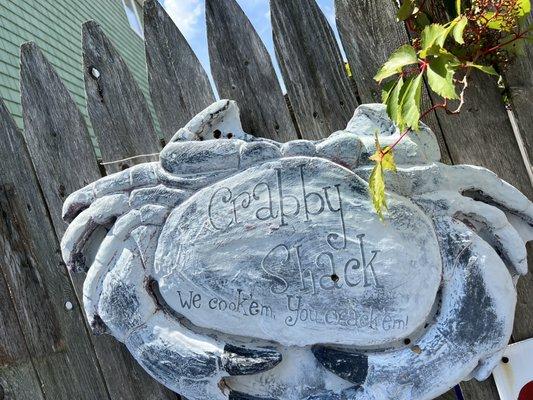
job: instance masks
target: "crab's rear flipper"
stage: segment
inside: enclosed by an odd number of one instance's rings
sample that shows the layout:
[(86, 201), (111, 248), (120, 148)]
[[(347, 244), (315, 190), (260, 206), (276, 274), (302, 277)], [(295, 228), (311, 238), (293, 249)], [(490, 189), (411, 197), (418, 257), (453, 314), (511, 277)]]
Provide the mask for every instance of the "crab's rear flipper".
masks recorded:
[(493, 249), (461, 222), (446, 217), (436, 218), (436, 228), (443, 255), (443, 285), (440, 296), (442, 302), (433, 320), (428, 322), (427, 330), (409, 345), (401, 349), (382, 353), (366, 352), (347, 352), (322, 346), (313, 348), (315, 353), (326, 368), (353, 383), (356, 387), (343, 395), (342, 399), (357, 400), (391, 399), (402, 400), (434, 398), (448, 390), (451, 383), (471, 378), (486, 379), (498, 361), (509, 340), (512, 331), (516, 294), (511, 276)]

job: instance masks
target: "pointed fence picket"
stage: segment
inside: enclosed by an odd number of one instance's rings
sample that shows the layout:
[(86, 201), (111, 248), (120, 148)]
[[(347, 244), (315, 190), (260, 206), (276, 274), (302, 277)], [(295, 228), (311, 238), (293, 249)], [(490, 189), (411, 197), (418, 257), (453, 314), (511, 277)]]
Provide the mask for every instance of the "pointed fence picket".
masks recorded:
[[(101, 177), (94, 151), (83, 117), (58, 75), (34, 43), (23, 44), (21, 55), (21, 92), (23, 109), (24, 129), (23, 133), (57, 238), (61, 239), (67, 226), (61, 217), (62, 205), (65, 199), (69, 194)], [(97, 337), (89, 335), (98, 361), (93, 363), (98, 369), (99, 364), (110, 398), (148, 399), (155, 394), (171, 393), (151, 380), (125, 349), (110, 337)], [(81, 304), (84, 276), (80, 274), (73, 274), (72, 279), (78, 300), (71, 303)]]
[[(517, 125), (525, 145), (525, 150), (528, 157), (526, 161), (530, 168), (533, 168), (533, 114), (531, 111), (531, 100), (533, 97), (533, 46), (530, 45), (523, 48), (523, 54), (518, 57), (510, 66), (509, 70), (505, 74), (505, 78), (512, 110), (516, 113)], [(533, 15), (528, 18), (528, 24), (533, 24)]]
[[(83, 50), (84, 74), (87, 97), (87, 108), (104, 162), (110, 162), (140, 155), (156, 153), (160, 150), (159, 137), (155, 130), (146, 100), (134, 78), (120, 55), (98, 24), (94, 21), (88, 21), (83, 26)], [(140, 158), (106, 166), (106, 172), (116, 172), (139, 162), (145, 162), (147, 158)]]
[[(168, 400), (180, 398), (153, 381), (112, 338), (92, 338), (85, 326), (78, 298), (83, 277), (69, 278), (57, 249), (65, 225), (61, 219), (61, 204), (66, 195), (101, 176), (83, 118), (51, 66), (34, 44), (27, 44), (22, 51), (22, 93), (25, 129), (22, 135), (0, 100), (0, 203), (2, 212), (0, 220), (0, 315), (11, 322), (0, 327), (0, 397), (19, 399), (131, 399)], [(214, 81), (221, 97), (238, 100), (245, 131), (281, 141), (303, 138), (319, 139), (344, 126), (357, 104), (356, 91), (348, 76), (332, 29), (314, 0), (270, 0), (276, 53), (288, 92), (288, 108), (270, 56), (256, 31), (235, 0), (206, 0), (206, 12), (210, 61)], [(106, 162), (159, 152), (161, 139), (166, 141), (195, 114), (215, 99), (206, 73), (184, 37), (156, 0), (148, 0), (144, 7), (146, 55), (151, 97), (162, 131), (157, 133), (145, 99), (118, 51), (94, 21), (83, 26), (84, 72), (89, 113), (100, 153)], [(533, 189), (519, 150), (531, 155), (531, 58), (521, 57), (506, 76), (511, 102), (526, 150), (519, 147), (498, 88), (488, 77), (474, 76), (468, 104), (458, 118), (432, 113), (427, 121), (439, 139), (445, 162), (478, 164), (490, 168), (533, 198)], [(396, 21), (396, 6), (390, 0), (336, 0), (336, 21), (361, 101), (379, 101), (379, 89), (372, 77), (391, 52), (409, 38), (408, 32)], [(532, 337), (533, 275), (520, 280), (514, 339)], [(498, 399), (494, 381), (462, 383), (462, 395), (467, 400)], [(104, 165), (108, 174), (147, 160), (144, 157)], [(426, 89), (423, 101), (427, 107), (440, 100), (431, 98)], [(454, 399), (453, 391), (439, 399)], [(70, 311), (64, 307), (68, 300), (74, 305)]]
[(27, 320), (17, 314), (26, 310), (31, 311), (32, 307), (43, 293), (37, 291), (25, 299), (21, 299), (16, 306), (12, 300), (11, 296), (25, 296), (25, 280), (31, 276), (32, 265), (28, 264), (22, 273), (18, 273), (17, 266), (22, 265), (23, 255), (19, 252), (25, 248), (16, 242), (21, 232), (19, 231), (20, 223), (16, 223), (15, 218), (21, 218), (17, 209), (21, 204), (21, 195), (15, 192), (15, 181), (17, 177), (7, 171), (15, 166), (22, 169), (31, 167), (26, 154), (17, 148), (23, 143), (21, 134), (2, 100), (0, 99), (0, 173), (0, 314), (2, 320), (0, 327), (0, 348), (2, 352), (0, 372), (0, 397), (29, 400), (33, 399), (44, 400), (41, 375), (47, 371), (41, 371), (33, 364), (32, 357), (36, 354), (25, 338), (25, 334), (33, 334), (34, 341), (39, 341), (45, 337), (31, 331), (32, 327), (39, 323), (39, 319), (32, 316)]
[(144, 6), (144, 31), (148, 74), (151, 96), (161, 128), (163, 137), (167, 141), (196, 114), (204, 109), (216, 100), (208, 76), (187, 41), (157, 0), (148, 0)]
[[(32, 363), (42, 390), (41, 394), (35, 389), (36, 398), (67, 400), (75, 398), (88, 400), (96, 398), (105, 399), (109, 398), (84, 322), (84, 318), (79, 306), (67, 311), (64, 304), (68, 301), (77, 304), (75, 294), (58, 250), (59, 245), (24, 139), (2, 107), (0, 130), (3, 136), (0, 142), (0, 186), (2, 190), (1, 203), (2, 218), (0, 222), (0, 266), (15, 308), (30, 359), (21, 360), (28, 368)], [(34, 379), (23, 384), (29, 389), (37, 384)], [(16, 400), (25, 393), (12, 393)], [(47, 91), (40, 96), (51, 95)], [(13, 360), (14, 365), (20, 360)], [(2, 320), (5, 315), (2, 309)], [(0, 375), (4, 374), (2, 367)]]
[(268, 51), (249, 20), (235, 0), (206, 0), (207, 30), (211, 69), (220, 97), (236, 100), (240, 106), (243, 126), (246, 131), (257, 136), (280, 139), (284, 141), (297, 139), (297, 131), (293, 123), (288, 109)]
[(347, 73), (335, 35), (326, 18), (314, 0), (287, 1), (283, 0), (270, 0), (275, 49), (289, 96), (302, 137), (306, 139), (320, 139), (328, 136), (333, 132), (345, 128), (358, 104), (354, 87)]

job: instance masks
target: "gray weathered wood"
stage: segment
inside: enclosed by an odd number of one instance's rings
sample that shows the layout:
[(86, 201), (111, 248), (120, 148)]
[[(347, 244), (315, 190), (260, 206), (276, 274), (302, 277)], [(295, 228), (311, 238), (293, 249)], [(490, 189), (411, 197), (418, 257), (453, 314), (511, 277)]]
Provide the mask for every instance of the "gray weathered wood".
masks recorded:
[(35, 372), (32, 363), (22, 358), (16, 364), (6, 367), (0, 365), (0, 398), (7, 400), (40, 400), (44, 399), (39, 382), (36, 378)]
[(64, 306), (66, 301), (76, 302), (76, 297), (58, 250), (59, 246), (45, 206), (35, 174), (21, 134), (14, 127), (14, 123), (8, 123), (7, 110), (2, 106), (0, 153), (0, 183), (3, 189), (2, 204), (0, 265), (13, 298), (18, 299), (14, 304), (30, 354), (44, 391), (49, 399), (69, 400), (74, 399), (109, 399), (106, 388), (97, 365), (96, 358), (84, 325), (83, 316), (78, 307), (68, 312)]
[(161, 128), (164, 139), (167, 141), (195, 115), (214, 102), (215, 98), (209, 79), (206, 73), (195, 54), (180, 31), (157, 0), (149, 0), (144, 3), (144, 28), (147, 65), (151, 96)]
[(500, 398), (493, 377), (491, 376), (486, 381), (480, 382), (473, 380), (461, 383), (461, 387), (465, 400), (481, 400), (490, 399), (499, 400)]
[(344, 129), (351, 118), (357, 105), (355, 90), (349, 78), (333, 31), (326, 18), (314, 0), (270, 0), (275, 49), (277, 56), (295, 115), (302, 136), (307, 139), (318, 139), (329, 136), (332, 132)]
[(533, 243), (528, 243), (528, 264), (530, 269), (530, 273), (524, 277), (521, 278), (517, 285), (518, 296), (519, 300), (517, 306), (515, 325), (513, 331), (513, 337), (514, 341), (522, 341), (533, 337), (533, 275), (532, 267), (533, 265)]
[(437, 400), (457, 400), (457, 397), (455, 393), (454, 389), (453, 389), (438, 397)]
[[(21, 66), (21, 89), (25, 128), (24, 135), (56, 233), (59, 239), (63, 236), (66, 226), (61, 217), (62, 206), (65, 196), (85, 185), (101, 177), (84, 119), (68, 92), (56, 73), (40, 51), (34, 44), (27, 44), (22, 47)], [(109, 337), (100, 337), (90, 336), (112, 399), (171, 399), (176, 397), (149, 377), (122, 346)], [(81, 302), (84, 275), (76, 274), (72, 277)]]
[[(88, 111), (94, 131), (97, 137), (103, 160), (108, 162), (149, 153), (155, 153), (159, 151), (159, 141), (146, 100), (134, 78), (121, 56), (96, 22), (90, 21), (83, 24), (83, 50), (84, 72)], [(132, 165), (137, 162), (142, 162), (147, 160), (141, 158), (105, 167), (108, 172), (114, 172)]]
[(269, 55), (264, 45), (249, 20), (235, 0), (206, 0), (206, 7), (208, 43), (212, 73), (221, 97), (236, 100), (240, 107), (244, 130), (254, 135), (285, 141), (297, 139), (297, 132), (292, 121)]
[[(408, 43), (409, 37), (403, 25), (397, 22), (396, 14), (397, 10), (395, 2), (388, 0), (335, 0), (337, 24), (344, 49), (346, 53), (362, 102), (381, 102), (381, 89), (373, 78), (380, 67), (388, 58), (392, 52), (402, 45)], [(437, 137), (442, 155), (442, 161), (449, 164), (452, 160), (448, 152), (447, 145), (437, 117), (435, 113), (430, 113), (424, 120), (431, 128)], [(427, 90), (423, 90), (422, 109), (429, 109), (432, 105)]]
[[(4, 269), (9, 261), (4, 256), (10, 253), (6, 251), (10, 234), (7, 228), (10, 224), (9, 217), (3, 204), (7, 204), (8, 186), (0, 185), (0, 229), (0, 321), (3, 321), (0, 325), (0, 398), (15, 399), (44, 399), (40, 382), (36, 371), (33, 365), (13, 301), (10, 295), (10, 291), (4, 275)], [(0, 141), (8, 137), (7, 131), (17, 134), (17, 129), (2, 100), (0, 98)]]
[(519, 150), (509, 118), (495, 79), (478, 72), (473, 72), (469, 81), (469, 86), (466, 92), (466, 103), (459, 115), (449, 116), (439, 111), (440, 120), (453, 161), (458, 164), (470, 164), (482, 166), (488, 168), (519, 189), (532, 200), (533, 196), (533, 188), (531, 184)]
[[(509, 91), (512, 106), (516, 116), (519, 129), (525, 144), (530, 163), (533, 163), (533, 114), (531, 111), (531, 106), (533, 99), (533, 45), (526, 42), (523, 55), (519, 55), (516, 60), (505, 73), (505, 77)], [(528, 18), (528, 24), (533, 23), (533, 15)], [(533, 336), (533, 331), (530, 335)]]

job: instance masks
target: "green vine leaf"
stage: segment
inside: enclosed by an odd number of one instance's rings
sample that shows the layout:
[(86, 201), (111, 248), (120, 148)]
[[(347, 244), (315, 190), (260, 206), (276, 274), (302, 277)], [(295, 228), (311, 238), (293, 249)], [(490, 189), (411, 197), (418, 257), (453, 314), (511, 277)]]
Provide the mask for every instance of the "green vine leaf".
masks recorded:
[(404, 85), (404, 81), (402, 77), (400, 77), (393, 87), (390, 93), (385, 102), (387, 106), (387, 112), (389, 116), (398, 126), (401, 125), (400, 99), (400, 95), (402, 91)]
[(403, 67), (414, 64), (418, 63), (418, 60), (416, 52), (413, 46), (406, 44), (397, 49), (391, 56), (387, 62), (382, 66), (374, 78), (376, 81), (380, 82), (385, 79), (396, 74), (401, 73)]
[(438, 24), (431, 24), (425, 28), (422, 32), (421, 37), (421, 46), (420, 57), (424, 59), (436, 45), (439, 49), (443, 47), (449, 31), (444, 25)]
[(370, 176), (369, 183), (369, 188), (372, 201), (375, 210), (379, 217), (383, 222), (384, 216), (383, 211), (387, 209), (387, 206), (385, 192), (385, 183), (383, 169), (381, 163), (377, 163), (374, 168)]
[(493, 68), (495, 67), (482, 65), (471, 63), (473, 62), (469, 62), (465, 64), (467, 65), (465, 66), (475, 68), (487, 74), (495, 76), (499, 76), (500, 74)]
[(400, 113), (401, 117), (398, 124), (401, 130), (410, 129), (417, 131), (419, 130), (419, 123), (421, 114), (420, 109), (423, 72), (414, 77), (409, 78), (404, 86), (403, 95), (401, 95), (400, 104)]
[(464, 31), (468, 24), (468, 19), (465, 15), (459, 19), (457, 23), (453, 29), (453, 36), (455, 40), (458, 44), (464, 44)]
[(413, 0), (404, 0), (402, 3), (400, 8), (397, 14), (397, 17), (399, 21), (404, 21), (408, 19), (413, 13), (416, 7), (415, 1)]
[(454, 56), (443, 54), (432, 59), (429, 64), (427, 70), (427, 74), (428, 82), (432, 90), (440, 96), (446, 99), (458, 99), (459, 97), (456, 92), (456, 88), (454, 82), (454, 77), (456, 69), (459, 64), (458, 60)]
[(389, 81), (385, 83), (384, 82), (382, 89), (381, 97), (382, 101), (383, 104), (387, 104), (389, 98), (397, 82), (395, 81)]

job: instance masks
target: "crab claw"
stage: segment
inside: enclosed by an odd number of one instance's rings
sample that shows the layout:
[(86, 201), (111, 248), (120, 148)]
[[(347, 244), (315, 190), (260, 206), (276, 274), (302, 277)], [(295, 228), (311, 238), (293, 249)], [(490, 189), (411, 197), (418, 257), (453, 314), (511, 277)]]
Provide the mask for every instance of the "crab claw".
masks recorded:
[(443, 259), (443, 280), (441, 292), (441, 305), (434, 318), (423, 335), (407, 347), (382, 353), (364, 352), (352, 352), (320, 346), (312, 350), (327, 369), (351, 382), (355, 386), (343, 392), (341, 399), (352, 400), (374, 400), (392, 398), (397, 400), (420, 399), (431, 399), (449, 390), (448, 382), (456, 382), (473, 377), (486, 379), (496, 364), (511, 335), (516, 297), (513, 281), (500, 259), (489, 245), (462, 223), (447, 217), (437, 217), (435, 221)]
[(171, 317), (158, 313), (144, 326), (133, 332), (125, 342), (128, 348), (145, 369), (149, 373), (172, 390), (180, 393), (190, 400), (219, 399), (228, 399), (223, 391), (224, 387), (223, 379), (228, 376), (256, 374), (272, 368), (281, 362), (281, 355), (274, 350), (264, 349), (246, 349), (228, 345), (202, 335), (197, 335), (177, 325)]

